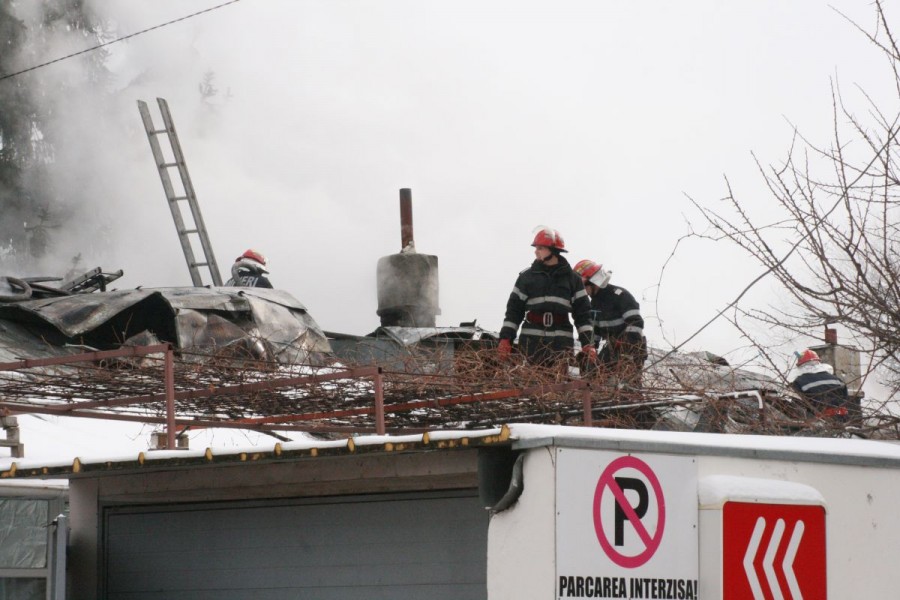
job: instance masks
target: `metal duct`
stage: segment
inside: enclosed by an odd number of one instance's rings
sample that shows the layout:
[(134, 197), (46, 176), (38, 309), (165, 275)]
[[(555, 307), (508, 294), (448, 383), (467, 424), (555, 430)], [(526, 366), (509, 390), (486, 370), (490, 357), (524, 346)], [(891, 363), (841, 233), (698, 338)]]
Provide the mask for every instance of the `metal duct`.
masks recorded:
[(413, 234), (411, 189), (400, 189), (401, 235), (401, 249), (399, 253), (380, 258), (377, 265), (377, 284), (378, 306), (377, 312), (383, 326), (434, 327), (436, 323), (436, 315), (440, 314), (439, 302), (438, 267), (438, 256), (416, 253)]

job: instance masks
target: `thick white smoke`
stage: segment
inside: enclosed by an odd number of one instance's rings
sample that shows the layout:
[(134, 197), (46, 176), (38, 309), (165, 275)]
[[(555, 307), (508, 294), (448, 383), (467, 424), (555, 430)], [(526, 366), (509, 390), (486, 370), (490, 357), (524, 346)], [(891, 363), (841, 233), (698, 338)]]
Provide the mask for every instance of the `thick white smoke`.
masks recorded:
[[(335, 0), (246, 0), (107, 47), (108, 81), (92, 81), (86, 56), (46, 66), (41, 73), (67, 85), (66, 93), (42, 97), (53, 116), (54, 162), (35, 182), (52, 182), (53, 198), (66, 201), (50, 255), (28, 274), (63, 273), (80, 252), (83, 268), (125, 269), (119, 287), (191, 285), (135, 102), (168, 99), (222, 273), (248, 247), (268, 255), (273, 284), (294, 294), (325, 329), (363, 335), (377, 327), (376, 268), (378, 258), (398, 251), (397, 190), (409, 186), (416, 200), (416, 248), (441, 259), (441, 326), (477, 319), (483, 327), (498, 329), (517, 272), (532, 263), (533, 227), (549, 222), (563, 235), (573, 264), (584, 257), (601, 262), (641, 301), (651, 344), (683, 341), (732, 300), (759, 271), (727, 246), (685, 242), (669, 262), (692, 209), (683, 192), (705, 204), (724, 195), (723, 171), (752, 209), (767, 196), (749, 152), (754, 150), (764, 163), (776, 162), (790, 144), (793, 123), (817, 141), (829, 139), (833, 120), (829, 79), (838, 70), (847, 88), (858, 82), (869, 92), (881, 75), (867, 41), (824, 1), (803, 6), (767, 0), (734, 8), (710, 1), (694, 5), (527, 1), (500, 2), (407, 0), (378, 4)], [(109, 37), (129, 34), (218, 4), (217, 0), (86, 1), (102, 18)], [(49, 39), (34, 37), (22, 65), (35, 64), (90, 45), (74, 32), (55, 31)], [(717, 322), (691, 344), (723, 355), (741, 343), (733, 328)], [(838, 9), (865, 23), (871, 9), (840, 0)], [(19, 17), (37, 23), (40, 2), (15, 3)], [(220, 94), (205, 98), (199, 89), (210, 72)], [(770, 301), (771, 290), (758, 286), (758, 303)]]

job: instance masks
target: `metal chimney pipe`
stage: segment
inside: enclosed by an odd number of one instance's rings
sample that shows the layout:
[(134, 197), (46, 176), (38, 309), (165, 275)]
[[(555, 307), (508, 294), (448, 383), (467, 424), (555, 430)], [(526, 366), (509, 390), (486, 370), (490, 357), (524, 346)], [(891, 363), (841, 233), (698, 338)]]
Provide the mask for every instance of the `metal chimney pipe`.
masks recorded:
[(380, 258), (377, 267), (378, 314), (383, 327), (397, 326), (402, 327), (435, 327), (435, 317), (441, 313), (438, 303), (439, 294), (438, 277), (438, 256), (417, 253), (414, 244), (411, 190), (403, 187), (400, 191), (401, 227), (401, 239), (403, 246), (399, 253)]
[(410, 243), (414, 242), (413, 229), (412, 204), (411, 189), (407, 188), (400, 188), (400, 205), (401, 227), (401, 250), (405, 249)]

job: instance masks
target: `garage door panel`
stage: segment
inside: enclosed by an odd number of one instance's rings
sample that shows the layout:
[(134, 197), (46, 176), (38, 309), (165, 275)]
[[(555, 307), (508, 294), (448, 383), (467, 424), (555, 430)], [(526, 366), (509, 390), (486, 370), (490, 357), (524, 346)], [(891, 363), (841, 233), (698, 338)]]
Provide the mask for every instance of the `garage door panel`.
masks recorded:
[(482, 555), (478, 561), (443, 563), (439, 565), (422, 561), (418, 563), (383, 565), (351, 565), (320, 567), (242, 568), (205, 568), (201, 574), (197, 569), (180, 569), (168, 568), (162, 577), (156, 572), (145, 569), (119, 572), (113, 583), (118, 590), (131, 592), (146, 590), (174, 590), (191, 588), (203, 583), (227, 589), (250, 589), (262, 585), (272, 585), (272, 581), (286, 587), (326, 587), (338, 581), (350, 586), (383, 585), (447, 585), (477, 582), (478, 578), (465, 575), (477, 570), (485, 560)]
[[(354, 552), (343, 552), (340, 547), (314, 549), (310, 547), (304, 550), (288, 546), (280, 547), (280, 554), (274, 557), (267, 547), (265, 552), (249, 552), (243, 546), (240, 551), (246, 553), (242, 558), (241, 567), (258, 570), (284, 568), (297, 568), (295, 553), (304, 553), (304, 566), (319, 569), (327, 567), (351, 566), (359, 569), (361, 564), (377, 567), (417, 566), (441, 564), (464, 564), (468, 562), (480, 563), (484, 556), (466, 562), (460, 555), (470, 552), (473, 547), (477, 548), (478, 540), (474, 539), (463, 544), (443, 545), (436, 541), (408, 542), (408, 547), (390, 548), (373, 544), (353, 548)], [(172, 569), (173, 564), (182, 570), (209, 568), (209, 564), (229, 564), (235, 551), (195, 548), (190, 551), (168, 552), (120, 552), (114, 563), (121, 565), (118, 570), (123, 573), (150, 571), (160, 568)]]
[(431, 598), (485, 598), (487, 515), (473, 495), (437, 495), (313, 503), (212, 506), (108, 510), (106, 522), (107, 554), (107, 598), (118, 598), (183, 597), (248, 598), (345, 598), (362, 594), (366, 598), (419, 598), (425, 593)]
[[(445, 528), (444, 537), (449, 542), (456, 538), (464, 539), (473, 535), (467, 524), (484, 524), (483, 511), (475, 513), (455, 508), (455, 500), (430, 501), (432, 512), (423, 513), (419, 502), (404, 501), (395, 504), (396, 511), (385, 511), (382, 503), (354, 503), (354, 514), (334, 512), (333, 505), (307, 506), (303, 523), (296, 529), (286, 528), (281, 524), (292, 521), (296, 506), (271, 507), (266, 510), (273, 522), (260, 523), (258, 513), (247, 509), (214, 509), (205, 511), (218, 516), (211, 519), (196, 519), (195, 511), (187, 510), (164, 512), (155, 525), (168, 527), (167, 539), (179, 544), (222, 543), (233, 540), (235, 533), (240, 533), (244, 547), (264, 547), (272, 543), (303, 546), (309, 540), (329, 540), (337, 527), (342, 529), (344, 543), (371, 542), (368, 532), (369, 526), (381, 526), (381, 543), (409, 542), (409, 531), (419, 523), (426, 523), (428, 531), (434, 528), (433, 517), (439, 516), (454, 520), (452, 526)], [(125, 537), (132, 535), (146, 537), (147, 527), (153, 524), (130, 518), (126, 513), (116, 525), (115, 535)], [(337, 545), (341, 545), (341, 541), (333, 541)]]
[[(394, 600), (398, 598), (464, 598), (485, 598), (484, 584), (469, 586), (454, 586), (450, 589), (441, 591), (432, 586), (410, 586), (398, 594), (397, 590), (348, 587), (330, 587), (326, 589), (305, 588), (300, 593), (294, 588), (270, 588), (250, 590), (241, 590), (239, 597), (245, 600), (296, 600), (300, 597), (304, 600), (327, 600), (359, 598), (366, 600)], [(220, 589), (218, 590), (197, 590), (165, 592), (165, 600), (218, 600), (235, 597), (232, 590)], [(122, 595), (116, 597), (125, 600), (141, 600), (149, 596), (142, 595)]]

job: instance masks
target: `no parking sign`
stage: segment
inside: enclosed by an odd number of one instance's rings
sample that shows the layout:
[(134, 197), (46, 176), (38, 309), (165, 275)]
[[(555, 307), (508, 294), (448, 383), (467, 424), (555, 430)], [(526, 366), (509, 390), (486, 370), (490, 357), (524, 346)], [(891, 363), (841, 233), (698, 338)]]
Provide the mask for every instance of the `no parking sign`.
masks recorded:
[(696, 460), (690, 457), (648, 454), (641, 455), (559, 448), (558, 452), (556, 493), (557, 503), (557, 597), (564, 598), (697, 599), (698, 556), (698, 517)]

